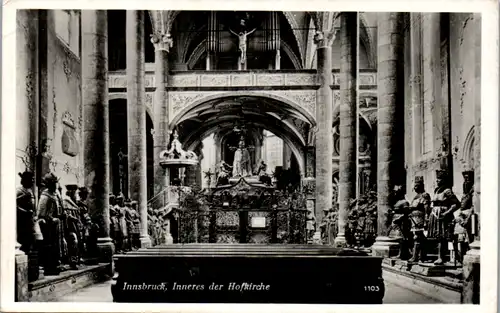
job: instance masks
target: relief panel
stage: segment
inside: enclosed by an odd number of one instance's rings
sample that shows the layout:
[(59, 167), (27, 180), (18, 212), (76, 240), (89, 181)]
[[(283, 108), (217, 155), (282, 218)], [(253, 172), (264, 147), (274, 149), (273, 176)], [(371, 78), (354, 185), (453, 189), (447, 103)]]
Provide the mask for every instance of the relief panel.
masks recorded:
[(283, 85), (284, 83), (284, 75), (282, 74), (258, 74), (256, 77), (256, 85), (261, 86), (272, 86)]
[(224, 87), (228, 86), (229, 76), (227, 75), (202, 75), (201, 78), (201, 86), (206, 87)]

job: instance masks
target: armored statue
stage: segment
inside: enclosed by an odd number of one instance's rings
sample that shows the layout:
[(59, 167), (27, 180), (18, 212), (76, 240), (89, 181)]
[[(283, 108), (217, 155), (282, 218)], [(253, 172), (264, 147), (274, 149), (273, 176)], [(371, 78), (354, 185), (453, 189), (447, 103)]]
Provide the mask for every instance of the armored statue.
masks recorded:
[(63, 258), (66, 254), (66, 244), (63, 233), (63, 219), (65, 218), (61, 204), (56, 193), (58, 178), (50, 172), (43, 177), (43, 182), (46, 188), (41, 194), (38, 205), (36, 216), (40, 226), (41, 231), (43, 235), (43, 247), (41, 257), (45, 275), (58, 275), (60, 272), (60, 266)]
[(366, 211), (366, 215), (364, 225), (364, 231), (363, 229), (365, 246), (370, 247), (373, 243), (377, 233), (376, 229), (377, 225), (377, 210), (375, 206), (371, 207), (369, 207)]
[(35, 223), (34, 219), (36, 211), (35, 208), (35, 198), (32, 190), (34, 183), (34, 176), (32, 172), (26, 171), (19, 174), (21, 178), (21, 186), (17, 188), (16, 193), (17, 223), (17, 242), (21, 245), (20, 249), (28, 254), (32, 248), (35, 241)]
[(464, 255), (469, 249), (469, 243), (472, 243), (474, 239), (472, 234), (471, 219), (474, 214), (472, 200), (473, 196), (474, 178), (474, 171), (464, 171), (462, 174), (464, 179), (463, 188), (463, 197), (462, 197), (459, 209), (454, 214), (454, 227), (453, 246), (455, 253), (457, 263), (462, 264)]
[(114, 241), (115, 249), (117, 252), (121, 251), (121, 246), (122, 240), (120, 231), (119, 224), (118, 214), (116, 206), (116, 199), (115, 195), (111, 194), (109, 196), (110, 224), (110, 233), (111, 237)]
[(131, 232), (133, 224), (131, 218), (131, 202), (132, 202), (128, 197), (124, 202), (124, 207), (122, 208), (124, 217), (123, 218), (125, 224), (124, 226), (126, 230), (126, 235), (125, 250), (129, 252), (132, 248)]
[(307, 212), (306, 217), (306, 241), (310, 243), (313, 239), (314, 234), (316, 229), (316, 218), (313, 210), (314, 210), (313, 204), (309, 200), (306, 205)]
[(345, 237), (347, 246), (353, 247), (357, 245), (357, 241), (356, 236), (358, 231), (359, 221), (359, 214), (358, 210), (354, 209), (352, 209), (349, 213), (347, 218), (347, 222), (345, 226)]
[(132, 248), (137, 248), (140, 246), (140, 242), (139, 238), (140, 234), (140, 217), (138, 209), (138, 202), (134, 200), (134, 201), (131, 202), (131, 207), (129, 211), (130, 215), (129, 217), (131, 221), (131, 227), (130, 231), (131, 239), (131, 244)]
[(80, 250), (83, 256), (89, 256), (94, 254), (97, 250), (97, 238), (98, 226), (92, 220), (87, 204), (87, 200), (89, 192), (86, 187), (83, 186), (78, 188), (79, 192), (78, 191), (79, 200), (77, 201), (80, 211), (80, 219), (83, 225), (83, 230), (81, 238)]
[(436, 187), (432, 201), (432, 209), (429, 217), (428, 228), (428, 238), (438, 239), (438, 259), (433, 263), (436, 265), (443, 265), (447, 251), (447, 244), (452, 240), (453, 230), (453, 213), (457, 210), (460, 205), (459, 201), (452, 190), (452, 183), (449, 174), (447, 170), (436, 170)]
[(411, 231), (410, 232), (411, 227), (409, 219), (409, 203), (405, 198), (405, 194), (403, 186), (395, 186), (393, 193), (393, 202), (394, 204), (392, 212), (393, 216), (392, 223), (389, 230), (389, 236), (392, 237), (400, 238), (400, 247), (399, 252), (397, 257), (403, 260), (405, 260), (409, 258), (410, 249)]
[(68, 246), (68, 250), (69, 262), (71, 269), (78, 269), (77, 264), (84, 262), (81, 258), (80, 251), (81, 236), (83, 228), (83, 225), (80, 220), (80, 212), (78, 204), (77, 206), (76, 192), (79, 186), (72, 184), (66, 186), (66, 195), (63, 202), (65, 215), (66, 215), (66, 226), (65, 233), (66, 239)]
[(431, 199), (429, 194), (425, 192), (423, 176), (415, 176), (414, 189), (416, 195), (410, 203), (410, 213), (411, 231), (413, 235), (413, 242), (414, 240), (412, 255), (409, 261), (412, 262), (425, 261), (426, 256), (424, 246), (426, 238), (424, 232), (430, 211), (430, 207)]
[(121, 240), (118, 241), (117, 246), (117, 250), (124, 251), (125, 251), (128, 243), (128, 235), (126, 222), (125, 217), (125, 215), (124, 196), (121, 194), (116, 197), (116, 202), (115, 209), (117, 216), (118, 221), (119, 237)]

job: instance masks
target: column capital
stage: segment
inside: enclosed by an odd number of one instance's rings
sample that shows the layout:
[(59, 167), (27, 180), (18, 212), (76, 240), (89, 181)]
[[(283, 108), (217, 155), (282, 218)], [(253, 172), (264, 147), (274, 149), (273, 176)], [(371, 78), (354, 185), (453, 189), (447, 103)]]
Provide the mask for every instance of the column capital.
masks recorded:
[(160, 33), (156, 33), (151, 35), (151, 39), (150, 39), (153, 44), (155, 48), (155, 51), (164, 51), (168, 52), (171, 50), (169, 49), (173, 47), (173, 41), (171, 36), (170, 33), (166, 33), (162, 32)]
[(317, 49), (322, 48), (331, 47), (336, 37), (336, 33), (340, 30), (335, 28), (327, 31), (316, 31), (313, 40), (317, 47)]

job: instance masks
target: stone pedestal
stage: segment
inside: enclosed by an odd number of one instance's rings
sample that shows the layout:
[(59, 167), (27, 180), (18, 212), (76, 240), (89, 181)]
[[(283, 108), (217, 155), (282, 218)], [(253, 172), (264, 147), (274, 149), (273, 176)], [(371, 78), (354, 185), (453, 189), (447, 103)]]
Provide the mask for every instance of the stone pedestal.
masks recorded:
[(394, 238), (392, 238), (385, 236), (381, 236), (377, 237), (375, 242), (372, 247), (372, 255), (376, 256), (387, 257), (385, 258), (392, 257), (397, 256), (397, 255), (399, 251), (399, 240)]
[(463, 263), (463, 280), (464, 284), (462, 294), (462, 302), (470, 304), (480, 304), (480, 243), (481, 242), (477, 241), (471, 244), (471, 250), (468, 251), (464, 258)]
[(82, 99), (84, 121), (83, 129), (84, 143), (84, 159), (85, 185), (89, 190), (88, 205), (92, 218), (99, 224), (99, 235), (97, 244), (100, 252), (100, 257), (103, 262), (111, 262), (114, 248), (110, 234), (109, 195), (109, 116), (108, 93), (107, 36), (107, 11), (83, 10), (82, 15)]
[(357, 64), (357, 42), (358, 18), (357, 13), (351, 13), (343, 12), (341, 18), (340, 38), (341, 42), (340, 81), (340, 123), (339, 127), (340, 135), (339, 185), (338, 198), (339, 205), (338, 222), (338, 234), (335, 240), (335, 246), (343, 246), (346, 244), (345, 233), (345, 229), (350, 208), (350, 203), (356, 196), (357, 166), (357, 109), (358, 105), (357, 96), (357, 77), (358, 73)]
[(404, 98), (403, 43), (403, 19), (404, 13), (378, 13), (378, 66), (377, 70), (378, 84), (378, 96), (379, 100), (377, 122), (378, 139), (377, 156), (378, 163), (377, 182), (377, 213), (378, 217), (377, 226), (377, 232), (378, 236), (372, 248), (373, 255), (388, 256), (397, 248), (397, 239), (388, 238), (387, 215), (392, 205), (390, 195), (395, 185), (404, 184), (404, 165), (402, 161), (404, 154), (404, 142), (400, 142), (399, 139), (404, 139), (401, 135), (403, 131), (404, 111)]
[(26, 254), (22, 251), (17, 248), (16, 247), (15, 260), (15, 301), (20, 302), (29, 301), (28, 280), (28, 258)]
[(129, 197), (138, 202), (141, 223), (140, 230), (140, 239), (141, 247), (147, 247), (151, 245), (151, 241), (147, 232), (147, 166), (146, 143), (146, 114), (144, 102), (145, 98), (145, 90), (144, 79), (145, 75), (144, 54), (144, 11), (136, 10), (130, 10), (126, 12), (126, 34), (127, 66), (126, 70), (127, 74), (127, 111), (128, 135)]

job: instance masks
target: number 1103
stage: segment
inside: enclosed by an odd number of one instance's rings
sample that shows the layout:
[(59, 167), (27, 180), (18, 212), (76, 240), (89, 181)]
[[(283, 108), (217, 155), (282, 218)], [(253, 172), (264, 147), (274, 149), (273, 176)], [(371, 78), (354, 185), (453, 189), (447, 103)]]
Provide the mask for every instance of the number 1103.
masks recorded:
[(364, 290), (367, 291), (372, 292), (376, 292), (380, 290), (380, 287), (378, 286), (364, 286)]

